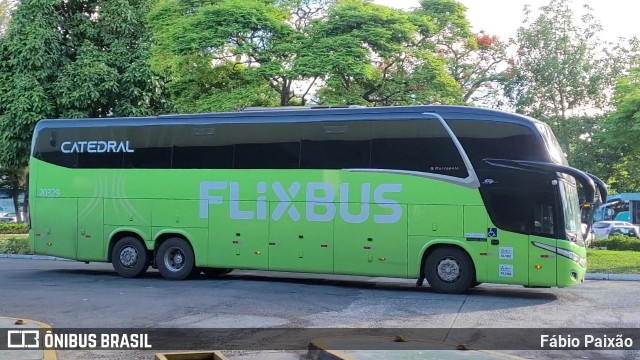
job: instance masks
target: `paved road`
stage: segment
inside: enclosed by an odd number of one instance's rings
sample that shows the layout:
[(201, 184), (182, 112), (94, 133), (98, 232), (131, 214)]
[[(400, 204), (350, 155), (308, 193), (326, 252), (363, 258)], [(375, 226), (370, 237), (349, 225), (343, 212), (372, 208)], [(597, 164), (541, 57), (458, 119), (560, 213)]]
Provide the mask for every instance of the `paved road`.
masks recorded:
[[(222, 278), (174, 282), (163, 280), (155, 270), (142, 279), (119, 278), (108, 264), (89, 264), (61, 261), (0, 259), (0, 315), (36, 319), (50, 324), (55, 328), (82, 327), (304, 327), (412, 327), (416, 328), (483, 327), (640, 327), (640, 287), (637, 282), (588, 281), (581, 286), (564, 289), (528, 289), (518, 286), (482, 285), (466, 295), (444, 295), (431, 292), (427, 285), (417, 289), (411, 280), (338, 276), (326, 277), (311, 275), (249, 271), (236, 271)], [(584, 358), (611, 359), (638, 358), (640, 354), (632, 352), (560, 351), (548, 352), (521, 351), (510, 353), (533, 358), (565, 359)], [(58, 359), (152, 359), (151, 353), (58, 351)], [(283, 358), (291, 358), (292, 354), (278, 354)], [(244, 351), (230, 354), (248, 356)]]

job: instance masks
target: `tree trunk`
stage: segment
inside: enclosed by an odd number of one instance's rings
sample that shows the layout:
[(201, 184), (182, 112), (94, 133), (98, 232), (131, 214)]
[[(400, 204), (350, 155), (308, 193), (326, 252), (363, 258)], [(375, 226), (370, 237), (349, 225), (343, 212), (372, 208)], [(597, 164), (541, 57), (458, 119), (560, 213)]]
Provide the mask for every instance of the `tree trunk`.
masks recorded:
[(22, 218), (20, 209), (19, 204), (19, 198), (20, 190), (19, 185), (17, 181), (13, 181), (12, 184), (13, 188), (11, 192), (14, 207), (16, 216), (16, 220), (18, 223), (22, 222)]

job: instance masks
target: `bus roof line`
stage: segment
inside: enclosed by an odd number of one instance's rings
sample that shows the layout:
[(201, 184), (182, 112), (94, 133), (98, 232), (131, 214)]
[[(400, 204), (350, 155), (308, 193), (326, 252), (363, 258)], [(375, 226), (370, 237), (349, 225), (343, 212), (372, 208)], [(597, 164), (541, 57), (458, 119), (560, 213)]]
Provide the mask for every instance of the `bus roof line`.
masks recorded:
[(163, 115), (149, 117), (114, 117), (70, 119), (43, 119), (37, 123), (36, 131), (46, 127), (89, 127), (112, 126), (201, 125), (247, 123), (284, 123), (305, 122), (389, 120), (387, 115), (394, 114), (398, 119), (422, 114), (426, 111), (432, 113), (438, 113), (450, 120), (459, 120), (498, 121), (530, 126), (539, 121), (519, 114), (512, 114), (493, 109), (471, 107), (467, 106), (426, 105), (426, 106), (389, 107), (367, 108), (338, 108), (307, 110), (283, 110), (209, 113)]

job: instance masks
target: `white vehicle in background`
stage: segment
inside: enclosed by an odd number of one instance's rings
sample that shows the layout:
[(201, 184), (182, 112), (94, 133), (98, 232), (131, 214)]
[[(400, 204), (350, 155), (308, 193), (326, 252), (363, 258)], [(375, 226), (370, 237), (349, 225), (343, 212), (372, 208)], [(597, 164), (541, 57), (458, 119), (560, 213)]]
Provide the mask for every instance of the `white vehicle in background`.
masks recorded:
[(594, 235), (594, 239), (606, 239), (609, 235), (617, 233), (636, 237), (640, 236), (640, 228), (632, 223), (620, 221), (601, 221), (593, 224), (592, 230)]
[(17, 222), (17, 218), (15, 213), (4, 213), (0, 214), (0, 222), (10, 222), (14, 223)]

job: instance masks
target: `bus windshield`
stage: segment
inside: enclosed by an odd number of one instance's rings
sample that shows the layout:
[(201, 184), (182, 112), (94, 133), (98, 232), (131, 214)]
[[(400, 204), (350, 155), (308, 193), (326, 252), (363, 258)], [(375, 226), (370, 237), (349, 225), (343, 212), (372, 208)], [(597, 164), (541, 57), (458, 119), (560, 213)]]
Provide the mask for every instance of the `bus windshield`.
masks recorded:
[(541, 133), (550, 154), (552, 160), (557, 163), (564, 165), (568, 165), (565, 155), (557, 139), (551, 129), (547, 124), (541, 123), (536, 123), (536, 126)]
[(560, 189), (564, 220), (565, 227), (565, 231), (570, 239), (581, 244), (583, 241), (581, 231), (581, 216), (578, 193), (576, 187), (564, 181), (560, 181)]

